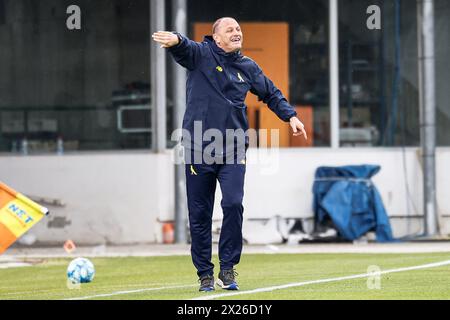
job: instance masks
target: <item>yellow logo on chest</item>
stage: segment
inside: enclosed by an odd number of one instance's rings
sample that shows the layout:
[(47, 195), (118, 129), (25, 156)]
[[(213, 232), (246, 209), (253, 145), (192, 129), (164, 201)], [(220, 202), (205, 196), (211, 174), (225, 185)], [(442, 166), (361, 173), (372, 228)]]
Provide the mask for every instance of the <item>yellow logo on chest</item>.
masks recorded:
[(222, 72), (223, 72), (223, 68), (221, 66), (217, 66), (216, 69), (217, 71)]

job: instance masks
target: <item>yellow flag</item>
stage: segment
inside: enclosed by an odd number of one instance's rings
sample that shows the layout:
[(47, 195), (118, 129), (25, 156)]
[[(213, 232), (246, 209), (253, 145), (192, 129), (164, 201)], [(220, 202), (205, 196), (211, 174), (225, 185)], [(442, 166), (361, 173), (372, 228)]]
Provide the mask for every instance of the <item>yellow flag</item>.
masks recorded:
[(21, 194), (10, 188), (6, 185), (0, 182), (0, 255), (11, 245), (47, 214), (49, 213), (47, 208), (43, 207)]

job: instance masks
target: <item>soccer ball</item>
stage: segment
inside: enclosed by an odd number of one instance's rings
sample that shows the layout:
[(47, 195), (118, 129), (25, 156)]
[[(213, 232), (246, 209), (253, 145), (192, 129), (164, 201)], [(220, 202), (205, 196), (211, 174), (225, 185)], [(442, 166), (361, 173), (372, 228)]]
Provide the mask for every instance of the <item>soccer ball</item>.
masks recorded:
[(91, 282), (94, 278), (95, 274), (95, 270), (94, 266), (91, 261), (85, 258), (77, 258), (72, 260), (69, 265), (67, 269), (67, 276), (70, 282), (75, 284), (82, 283), (87, 283)]

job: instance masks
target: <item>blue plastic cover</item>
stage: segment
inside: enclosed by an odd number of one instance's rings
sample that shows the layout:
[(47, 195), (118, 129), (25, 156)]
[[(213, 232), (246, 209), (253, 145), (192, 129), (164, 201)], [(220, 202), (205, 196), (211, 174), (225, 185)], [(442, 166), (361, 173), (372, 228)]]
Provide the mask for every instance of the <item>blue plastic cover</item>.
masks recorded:
[(320, 224), (328, 217), (331, 219), (335, 227), (342, 237), (349, 240), (354, 240), (359, 238), (370, 231), (375, 231), (377, 242), (387, 242), (394, 241), (388, 217), (381, 198), (379, 192), (370, 179), (380, 170), (380, 166), (374, 165), (362, 165), (360, 166), (326, 167), (320, 167), (316, 170), (315, 181), (313, 186), (314, 200), (313, 206), (316, 222)]

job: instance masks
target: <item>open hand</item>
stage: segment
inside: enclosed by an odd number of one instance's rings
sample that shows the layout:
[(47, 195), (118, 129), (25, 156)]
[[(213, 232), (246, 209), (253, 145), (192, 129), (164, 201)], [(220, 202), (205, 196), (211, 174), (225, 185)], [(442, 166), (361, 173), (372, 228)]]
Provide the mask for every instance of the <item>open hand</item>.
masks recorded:
[(179, 39), (177, 35), (171, 32), (165, 31), (159, 31), (152, 34), (152, 37), (154, 41), (159, 43), (160, 45), (161, 43), (161, 48), (169, 48), (178, 44), (179, 43)]

